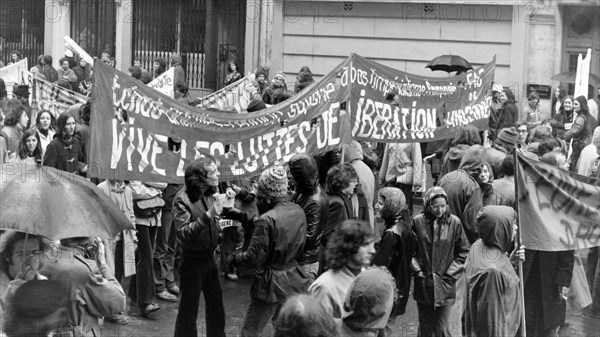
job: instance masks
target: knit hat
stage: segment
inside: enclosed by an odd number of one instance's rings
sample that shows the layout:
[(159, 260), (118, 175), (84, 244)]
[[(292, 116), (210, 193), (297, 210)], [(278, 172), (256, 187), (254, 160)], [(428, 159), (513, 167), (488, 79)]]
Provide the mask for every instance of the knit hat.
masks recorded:
[(270, 197), (283, 197), (287, 196), (288, 190), (288, 184), (287, 173), (285, 169), (280, 165), (276, 165), (262, 172), (258, 184), (258, 190), (263, 194)]
[(303, 71), (301, 72), (300, 72), (298, 76), (298, 80), (302, 82), (309, 82), (313, 81), (313, 75), (311, 72)]
[(73, 58), (74, 56), (73, 52), (71, 50), (67, 50), (64, 52), (64, 56), (69, 58)]
[(515, 128), (513, 127), (509, 127), (511, 128), (505, 128), (501, 129), (497, 137), (497, 139), (505, 143), (513, 145), (517, 143), (517, 132)]
[(259, 67), (255, 73), (255, 79), (256, 79), (261, 75), (263, 75), (265, 78), (266, 80), (268, 77), (266, 71), (261, 67)]
[(274, 76), (273, 79), (280, 78), (285, 82), (285, 76), (283, 72), (281, 71), (277, 72)]

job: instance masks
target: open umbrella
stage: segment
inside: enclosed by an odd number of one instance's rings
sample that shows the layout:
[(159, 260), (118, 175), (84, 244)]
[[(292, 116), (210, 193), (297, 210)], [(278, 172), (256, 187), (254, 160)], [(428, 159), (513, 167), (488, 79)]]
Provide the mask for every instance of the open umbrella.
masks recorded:
[(0, 229), (9, 229), (37, 235), (41, 235), (53, 240), (76, 237), (98, 237), (112, 239), (121, 231), (134, 228), (122, 211), (113, 203), (111, 199), (93, 184), (80, 176), (55, 169), (55, 168), (37, 166), (34, 171), (29, 167), (21, 166), (17, 164), (3, 164), (0, 171)]
[(473, 68), (469, 62), (465, 59), (457, 55), (442, 55), (435, 58), (427, 64), (426, 68), (428, 68), (434, 71), (440, 70), (448, 73), (458, 71), (466, 71)]
[[(555, 81), (566, 83), (575, 83), (576, 81), (576, 72), (574, 71), (566, 71), (568, 72), (564, 72), (554, 75), (551, 79)], [(596, 86), (600, 85), (600, 77), (596, 75), (590, 73), (589, 76), (589, 84), (595, 86)]]

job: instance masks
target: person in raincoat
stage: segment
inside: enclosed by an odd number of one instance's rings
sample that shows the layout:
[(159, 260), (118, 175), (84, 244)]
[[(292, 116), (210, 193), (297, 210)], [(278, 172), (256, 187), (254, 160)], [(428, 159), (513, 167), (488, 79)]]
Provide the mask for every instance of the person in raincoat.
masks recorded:
[(394, 305), (397, 295), (394, 278), (385, 268), (378, 268), (374, 267), (366, 270), (357, 276), (350, 287), (345, 299), (344, 306), (345, 313), (340, 322), (340, 335), (346, 337), (377, 337), (385, 328)]
[(478, 182), (478, 177), (482, 170), (482, 166), (486, 159), (486, 149), (479, 145), (472, 145), (465, 153), (461, 161), (459, 168), (444, 175), (440, 180), (439, 186), (444, 190), (447, 195), (449, 209), (450, 213), (457, 216), (461, 222), (470, 245), (478, 239), (478, 235), (476, 225), (476, 217), (478, 213), (483, 207), (483, 193)]
[(404, 195), (400, 189), (392, 187), (384, 187), (379, 191), (378, 202), (376, 207), (380, 212), (380, 216), (384, 220), (385, 230), (376, 253), (373, 259), (373, 265), (387, 267), (394, 278), (398, 294), (397, 300), (394, 304), (394, 308), (386, 326), (385, 336), (393, 336), (391, 328), (395, 325), (396, 317), (405, 313), (406, 307), (408, 301), (411, 282), (411, 274), (410, 263), (412, 258), (415, 254), (416, 245), (416, 241), (410, 227), (410, 219), (402, 218), (403, 211), (406, 207), (406, 200)]
[(416, 255), (411, 263), (415, 275), (414, 298), (417, 303), (419, 320), (419, 336), (423, 337), (428, 336), (450, 336), (449, 319), (456, 296), (456, 284), (464, 269), (464, 264), (469, 248), (468, 243), (459, 218), (451, 214), (448, 207), (448, 198), (444, 190), (437, 186), (429, 189), (423, 197), (424, 211), (413, 219), (412, 226), (418, 245)]
[[(481, 238), (473, 244), (467, 258), (465, 270), (467, 286), (465, 301), (465, 330), (468, 336), (504, 337), (520, 335), (521, 324), (524, 313), (521, 304), (523, 299), (520, 289), (520, 280), (515, 271), (515, 267), (520, 259), (524, 261), (524, 249), (513, 249), (513, 242), (516, 232), (516, 212), (509, 206), (486, 206), (479, 214), (477, 220)], [(507, 253), (512, 250), (512, 254), (508, 258)]]

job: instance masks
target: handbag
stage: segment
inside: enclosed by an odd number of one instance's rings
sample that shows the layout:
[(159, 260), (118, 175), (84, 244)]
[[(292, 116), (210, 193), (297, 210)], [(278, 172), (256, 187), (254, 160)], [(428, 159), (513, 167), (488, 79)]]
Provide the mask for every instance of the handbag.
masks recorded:
[(148, 199), (144, 199), (134, 200), (133, 205), (134, 213), (137, 218), (151, 218), (160, 212), (162, 208), (165, 204), (164, 200), (160, 196), (156, 196)]

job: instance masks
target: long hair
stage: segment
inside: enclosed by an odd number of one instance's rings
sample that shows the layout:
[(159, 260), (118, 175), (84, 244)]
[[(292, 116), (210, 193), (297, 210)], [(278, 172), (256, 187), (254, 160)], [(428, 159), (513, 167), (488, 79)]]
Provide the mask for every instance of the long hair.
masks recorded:
[(29, 157), (29, 153), (26, 142), (29, 137), (33, 136), (37, 139), (37, 143), (36, 147), (31, 155), (37, 160), (41, 160), (42, 149), (41, 148), (41, 143), (39, 135), (37, 131), (33, 129), (27, 129), (23, 134), (20, 140), (17, 152), (19, 157), (22, 159)]
[(41, 118), (42, 114), (46, 113), (50, 116), (51, 120), (50, 126), (49, 128), (50, 130), (54, 130), (56, 123), (56, 119), (54, 115), (48, 110), (44, 110), (40, 112), (39, 112), (36, 118), (36, 128), (39, 130), (41, 130)]
[(457, 133), (453, 140), (451, 141), (450, 146), (453, 147), (462, 144), (471, 146), (474, 145), (482, 145), (482, 141), (480, 136), (479, 131), (475, 126), (471, 125), (464, 126), (459, 126)]
[(561, 106), (562, 104), (562, 103), (566, 97), (566, 91), (564, 87), (560, 86), (556, 87), (559, 89), (559, 96), (557, 97), (554, 90), (552, 93), (551, 108), (553, 110), (557, 102), (561, 102)]
[(327, 266), (333, 270), (338, 270), (346, 265), (352, 255), (356, 254), (361, 246), (368, 244), (372, 239), (372, 231), (368, 223), (356, 220), (345, 220), (333, 234), (331, 239), (328, 243), (326, 248), (325, 255), (327, 263)]
[[(16, 126), (19, 122), (23, 113), (26, 113), (25, 108), (21, 105), (19, 105), (15, 107), (6, 115), (4, 123), (7, 126)], [(23, 127), (24, 129), (28, 126), (24, 125)]]
[(154, 60), (154, 63), (158, 63), (159, 64), (159, 68), (155, 70), (153, 70), (155, 74), (155, 77), (157, 77), (164, 73), (166, 70), (167, 64), (164, 58), (158, 58)]
[(0, 77), (0, 99), (7, 97), (7, 92), (5, 82)]
[(67, 112), (62, 112), (64, 113), (61, 113), (56, 121), (56, 131), (62, 139), (67, 140), (72, 137), (66, 135), (64, 129), (67, 123), (69, 118), (74, 118), (71, 114)]
[(509, 88), (504, 88), (503, 90), (507, 97), (507, 101), (502, 105), (506, 105), (511, 103), (513, 104), (517, 103), (515, 95), (511, 89)]

